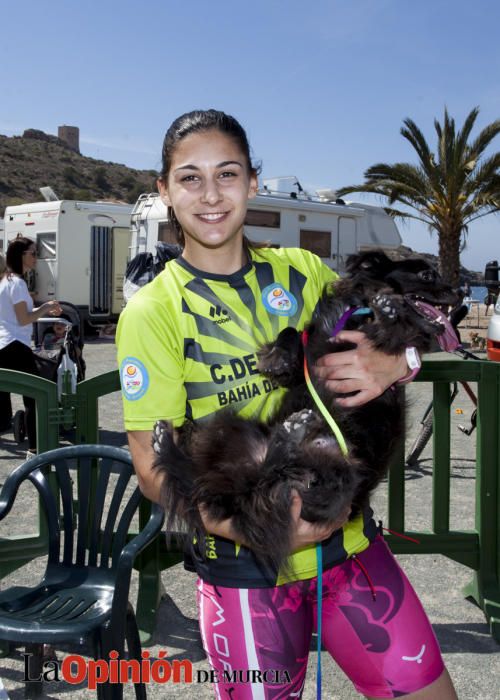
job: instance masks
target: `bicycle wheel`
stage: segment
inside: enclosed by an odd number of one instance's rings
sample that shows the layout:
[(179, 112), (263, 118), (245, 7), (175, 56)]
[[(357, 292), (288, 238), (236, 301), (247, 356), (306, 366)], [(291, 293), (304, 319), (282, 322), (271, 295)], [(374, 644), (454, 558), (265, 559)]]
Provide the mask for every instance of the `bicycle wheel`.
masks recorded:
[(406, 465), (411, 467), (417, 463), (420, 456), (430, 439), (433, 433), (433, 411), (431, 409), (421, 424), (421, 428), (406, 459)]

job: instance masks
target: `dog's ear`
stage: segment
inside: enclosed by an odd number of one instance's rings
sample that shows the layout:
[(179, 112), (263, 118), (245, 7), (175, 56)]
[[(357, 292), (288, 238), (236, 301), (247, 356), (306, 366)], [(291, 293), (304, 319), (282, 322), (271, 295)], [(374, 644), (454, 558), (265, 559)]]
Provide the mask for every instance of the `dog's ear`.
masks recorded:
[(352, 276), (359, 272), (367, 273), (371, 276), (383, 278), (393, 267), (393, 262), (382, 250), (373, 250), (362, 253), (348, 256), (346, 263), (346, 270), (349, 275)]

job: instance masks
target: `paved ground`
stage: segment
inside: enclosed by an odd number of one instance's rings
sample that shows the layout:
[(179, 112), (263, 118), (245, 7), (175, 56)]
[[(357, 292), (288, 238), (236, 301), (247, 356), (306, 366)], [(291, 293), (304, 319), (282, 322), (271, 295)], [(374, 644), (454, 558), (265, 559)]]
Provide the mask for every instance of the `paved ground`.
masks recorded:
[[(500, 646), (491, 639), (481, 611), (462, 597), (461, 588), (471, 579), (469, 570), (441, 556), (399, 556), (400, 561), (418, 592), (430, 617), (461, 700), (497, 700), (500, 696)], [(178, 566), (163, 573), (165, 595), (158, 611), (154, 643), (150, 653), (157, 655), (161, 649), (167, 649), (170, 657), (191, 660), (196, 668), (207, 669), (198, 633), (193, 576)], [(452, 524), (467, 529), (473, 526), (475, 467), (474, 458), (475, 436), (467, 437), (455, 428), (457, 423), (467, 423), (472, 408), (467, 397), (461, 394), (454, 405), (464, 413), (453, 415)], [(425, 529), (429, 524), (432, 496), (431, 485), (432, 465), (429, 447), (423, 454), (419, 468), (407, 472), (406, 493), (408, 501), (408, 527)], [(121, 428), (121, 407), (119, 395), (111, 395), (100, 402), (101, 443), (125, 445), (125, 436)], [(324, 697), (350, 700), (359, 697), (349, 682), (327, 655), (323, 653)], [(113, 343), (110, 339), (98, 339), (87, 343), (84, 352), (88, 367), (88, 377), (99, 374), (115, 367)], [(0, 676), (11, 700), (23, 698), (23, 665), (19, 650), (4, 658), (0, 658)], [(209, 684), (190, 685), (154, 684), (148, 688), (149, 698), (213, 698)], [(9, 535), (13, 521), (17, 531), (23, 533), (32, 532), (30, 517), (34, 515), (34, 500), (27, 497), (21, 507), (0, 524), (0, 537)], [(429, 387), (424, 384), (413, 384), (408, 391), (410, 401), (409, 442), (418, 428), (418, 420), (429, 398)], [(5, 434), (0, 437), (0, 483), (23, 456), (25, 452), (13, 443), (11, 435)], [(71, 694), (78, 700), (93, 696), (87, 688), (51, 683), (45, 685), (45, 698), (65, 698)], [(24, 583), (34, 580), (44, 564), (39, 560), (1, 582), (2, 587), (13, 581)], [(312, 650), (304, 698), (308, 700), (315, 698), (315, 676), (316, 654)], [(385, 504), (385, 487), (383, 483), (375, 497), (376, 514), (383, 517)], [(125, 689), (125, 697), (134, 697), (131, 687)]]

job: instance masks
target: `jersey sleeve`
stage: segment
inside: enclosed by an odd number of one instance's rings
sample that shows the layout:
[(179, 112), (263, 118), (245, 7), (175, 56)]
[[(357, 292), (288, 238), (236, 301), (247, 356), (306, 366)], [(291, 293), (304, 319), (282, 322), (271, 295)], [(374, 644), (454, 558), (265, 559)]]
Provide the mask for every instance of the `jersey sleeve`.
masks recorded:
[(184, 386), (182, 349), (174, 329), (165, 317), (165, 313), (157, 313), (157, 303), (138, 292), (130, 301), (120, 316), (116, 338), (118, 361), (123, 402), (125, 428), (129, 430), (148, 431), (152, 429), (156, 421), (161, 419), (170, 421), (178, 428), (184, 421), (186, 406), (186, 392)]

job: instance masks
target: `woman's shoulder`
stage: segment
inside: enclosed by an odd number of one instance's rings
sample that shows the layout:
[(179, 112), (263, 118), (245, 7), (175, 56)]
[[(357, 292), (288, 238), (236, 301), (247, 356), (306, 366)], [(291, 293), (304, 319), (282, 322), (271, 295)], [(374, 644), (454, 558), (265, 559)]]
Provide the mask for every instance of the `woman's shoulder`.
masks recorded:
[(26, 295), (29, 295), (27, 284), (23, 278), (17, 275), (7, 273), (0, 281), (0, 285), (1, 285), (3, 289), (7, 289), (10, 293), (15, 292), (21, 292)]

